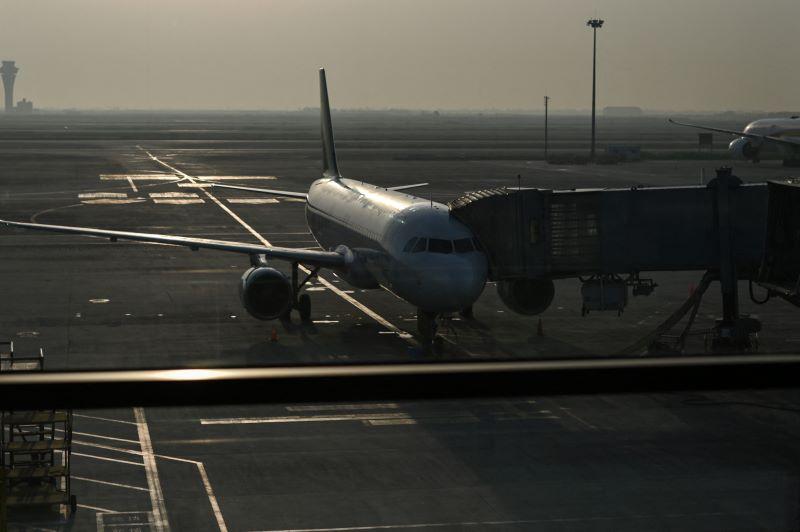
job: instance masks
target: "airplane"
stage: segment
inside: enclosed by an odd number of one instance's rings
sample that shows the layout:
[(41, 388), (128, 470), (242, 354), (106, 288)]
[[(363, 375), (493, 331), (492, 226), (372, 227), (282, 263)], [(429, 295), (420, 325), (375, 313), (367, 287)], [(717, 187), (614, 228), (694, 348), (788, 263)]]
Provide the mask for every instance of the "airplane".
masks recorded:
[(749, 123), (742, 131), (738, 131), (680, 122), (671, 119), (667, 121), (674, 124), (714, 132), (729, 134), (738, 137), (731, 142), (728, 148), (734, 158), (749, 160), (755, 163), (760, 161), (762, 151), (771, 148), (776, 148), (782, 156), (786, 166), (795, 166), (800, 164), (800, 116), (795, 115), (788, 118), (774, 118), (760, 119)]
[[(383, 287), (417, 308), (419, 334), (425, 347), (441, 348), (441, 338), (436, 335), (436, 320), (441, 314), (459, 312), (469, 315), (473, 304), (482, 293), (488, 276), (488, 261), (476, 237), (468, 227), (451, 216), (447, 205), (407, 194), (404, 190), (428, 184), (422, 183), (384, 188), (341, 176), (337, 163), (325, 72), (319, 69), (323, 163), (322, 177), (312, 183), (307, 193), (211, 183), (213, 187), (301, 199), (305, 202), (306, 219), (310, 231), (323, 250), (298, 249), (189, 237), (0, 220), (5, 226), (107, 238), (114, 243), (119, 239), (184, 246), (193, 250), (210, 249), (250, 255), (251, 266), (242, 276), (239, 288), (241, 302), (250, 315), (259, 320), (287, 319), (295, 309), (304, 321), (310, 320), (311, 304), (309, 295), (300, 291), (323, 268), (329, 269), (354, 287), (368, 289)], [(268, 259), (287, 261), (292, 265), (291, 278), (268, 264)], [(309, 275), (299, 283), (298, 269), (301, 264), (309, 268)]]

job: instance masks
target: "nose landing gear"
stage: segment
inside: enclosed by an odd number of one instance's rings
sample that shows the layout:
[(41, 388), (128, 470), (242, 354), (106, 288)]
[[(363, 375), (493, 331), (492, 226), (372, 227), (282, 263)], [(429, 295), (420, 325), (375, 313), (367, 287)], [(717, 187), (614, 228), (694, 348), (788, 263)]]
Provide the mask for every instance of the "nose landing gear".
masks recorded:
[(313, 268), (303, 281), (299, 283), (299, 264), (296, 262), (292, 262), (292, 277), (291, 281), (292, 289), (292, 300), (291, 304), (282, 318), (288, 320), (291, 316), (291, 310), (297, 310), (303, 323), (309, 322), (311, 318), (311, 300), (309, 294), (305, 293), (300, 293), (304, 285), (318, 274), (320, 267)]
[(436, 313), (424, 311), (418, 308), (417, 317), (417, 324), (419, 333), (423, 348), (427, 351), (436, 354), (440, 354), (443, 350), (444, 340), (441, 336), (437, 335), (438, 327), (437, 320), (438, 316)]

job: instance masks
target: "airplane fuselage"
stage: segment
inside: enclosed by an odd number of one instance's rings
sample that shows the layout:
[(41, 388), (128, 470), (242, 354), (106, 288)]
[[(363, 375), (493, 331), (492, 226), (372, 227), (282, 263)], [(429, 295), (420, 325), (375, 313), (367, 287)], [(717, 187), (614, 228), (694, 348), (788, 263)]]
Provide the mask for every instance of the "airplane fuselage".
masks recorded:
[(307, 222), (313, 236), (323, 249), (343, 252), (347, 259), (347, 266), (337, 271), (338, 275), (354, 286), (362, 288), (375, 288), (382, 286), (422, 310), (432, 312), (453, 312), (469, 307), (481, 294), (487, 278), (488, 267), (485, 255), (477, 249), (474, 235), (464, 224), (451, 217), (447, 206), (401, 192), (389, 190), (355, 180), (323, 178), (314, 182), (309, 189), (306, 207)]
[(800, 158), (800, 117), (790, 118), (769, 118), (756, 120), (749, 123), (742, 131), (747, 134), (780, 139), (794, 142), (797, 146), (785, 144), (777, 144), (762, 142), (750, 137), (740, 137), (733, 140), (729, 145), (729, 149), (734, 156), (747, 159), (758, 160), (763, 151), (775, 150), (786, 160), (795, 160)]

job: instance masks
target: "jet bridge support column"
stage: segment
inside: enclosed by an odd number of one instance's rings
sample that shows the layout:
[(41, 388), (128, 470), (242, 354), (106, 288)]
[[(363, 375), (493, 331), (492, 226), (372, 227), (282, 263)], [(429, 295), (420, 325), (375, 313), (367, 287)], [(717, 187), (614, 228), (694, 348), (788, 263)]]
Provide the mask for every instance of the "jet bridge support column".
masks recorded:
[(723, 309), (722, 319), (718, 321), (716, 327), (717, 335), (713, 342), (713, 349), (731, 350), (745, 350), (751, 347), (751, 335), (760, 329), (760, 322), (752, 318), (739, 316), (738, 279), (734, 250), (732, 214), (734, 208), (733, 204), (735, 192), (742, 184), (741, 180), (732, 174), (731, 167), (722, 167), (717, 170), (717, 177), (708, 183), (708, 188), (714, 190), (714, 207), (716, 231), (718, 239), (718, 269), (721, 288)]

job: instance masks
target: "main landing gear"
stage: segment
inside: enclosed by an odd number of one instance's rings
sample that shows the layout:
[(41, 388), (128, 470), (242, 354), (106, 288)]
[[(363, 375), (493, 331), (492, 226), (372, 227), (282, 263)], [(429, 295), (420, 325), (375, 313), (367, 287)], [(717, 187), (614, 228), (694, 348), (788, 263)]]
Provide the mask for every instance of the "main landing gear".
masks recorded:
[(320, 267), (314, 267), (302, 281), (298, 283), (299, 277), (299, 263), (293, 261), (292, 266), (291, 284), (292, 292), (292, 300), (290, 306), (288, 306), (282, 318), (287, 320), (291, 319), (291, 310), (297, 310), (302, 322), (306, 323), (311, 321), (311, 300), (309, 294), (305, 293), (299, 294), (304, 285), (318, 274)]

